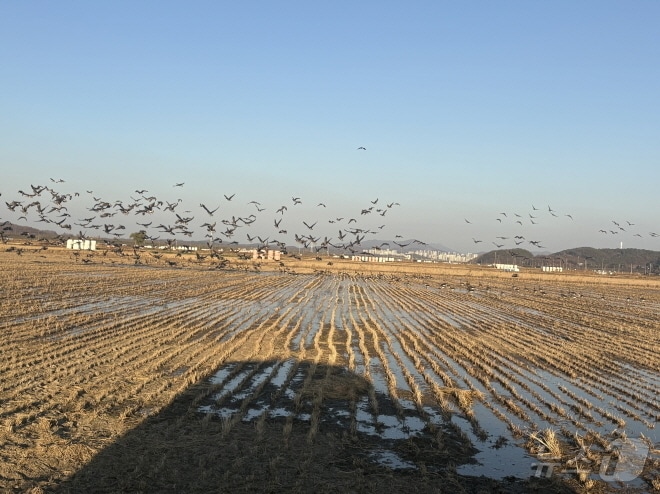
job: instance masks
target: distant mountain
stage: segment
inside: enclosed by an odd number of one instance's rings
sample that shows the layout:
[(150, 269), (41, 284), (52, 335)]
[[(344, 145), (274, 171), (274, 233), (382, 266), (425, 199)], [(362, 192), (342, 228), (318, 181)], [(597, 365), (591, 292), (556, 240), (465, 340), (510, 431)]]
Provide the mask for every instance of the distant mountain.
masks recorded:
[(44, 238), (51, 239), (59, 236), (56, 232), (49, 230), (43, 230), (27, 226), (12, 223), (8, 221), (0, 223), (0, 230), (4, 237), (15, 238), (34, 236), (34, 238)]
[(511, 263), (522, 266), (539, 267), (545, 265), (567, 267), (571, 269), (603, 269), (630, 272), (631, 268), (635, 272), (645, 272), (645, 268), (651, 267), (651, 271), (656, 272), (660, 270), (660, 251), (655, 251), (640, 249), (598, 249), (590, 247), (579, 247), (552, 253), (533, 254), (525, 249), (494, 250), (480, 255), (471, 262), (477, 264)]
[(516, 264), (523, 265), (524, 260), (531, 260), (536, 258), (529, 250), (517, 248), (518, 249), (494, 250), (481, 254), (470, 262), (474, 264), (493, 264), (497, 263), (510, 264)]
[(589, 247), (579, 247), (560, 251), (554, 255), (563, 257), (574, 263), (586, 262), (594, 267), (601, 266), (605, 268), (613, 268), (623, 264), (628, 267), (632, 264), (633, 268), (651, 264), (653, 265), (660, 266), (660, 252), (642, 249), (627, 248), (625, 249), (597, 249)]

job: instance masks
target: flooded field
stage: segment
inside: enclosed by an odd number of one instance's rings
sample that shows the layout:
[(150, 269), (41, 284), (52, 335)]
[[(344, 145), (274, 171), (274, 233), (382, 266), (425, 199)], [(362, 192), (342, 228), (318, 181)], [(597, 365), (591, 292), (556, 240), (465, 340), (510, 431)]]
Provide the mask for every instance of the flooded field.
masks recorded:
[[(203, 469), (204, 457), (195, 459), (195, 469), (214, 470), (226, 489), (306, 490), (296, 483), (315, 474), (314, 464), (327, 460), (328, 492), (361, 482), (364, 488), (415, 481), (419, 490), (431, 492), (454, 484), (471, 493), (472, 480), (485, 475), (502, 492), (525, 492), (512, 478), (544, 482), (545, 492), (577, 492), (623, 488), (644, 492), (660, 489), (660, 295), (658, 282), (583, 282), (522, 274), (518, 278), (406, 272), (358, 273), (349, 269), (306, 273), (154, 268), (25, 260), (0, 254), (2, 284), (0, 362), (0, 491), (39, 489), (68, 492), (104, 476), (107, 490), (167, 491), (178, 488), (162, 484), (170, 464), (165, 459), (135, 468), (135, 475), (108, 474), (111, 460), (118, 470), (122, 464), (111, 448), (137, 443), (135, 432), (151, 438), (157, 423), (198, 428), (216, 440), (215, 448), (236, 453), (224, 464)], [(627, 443), (637, 445), (639, 461), (624, 471), (611, 460), (613, 444), (624, 450)], [(249, 445), (268, 462), (252, 465), (244, 448)], [(300, 451), (294, 474), (285, 458)], [(344, 459), (328, 458), (330, 443)], [(149, 451), (167, 457), (160, 444)], [(198, 479), (200, 492), (209, 486)]]

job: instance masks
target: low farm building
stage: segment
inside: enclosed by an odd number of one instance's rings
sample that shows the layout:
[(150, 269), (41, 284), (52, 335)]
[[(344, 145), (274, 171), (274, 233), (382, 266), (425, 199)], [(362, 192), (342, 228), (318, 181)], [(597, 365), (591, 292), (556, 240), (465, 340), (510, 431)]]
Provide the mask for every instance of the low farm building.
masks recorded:
[(77, 250), (92, 250), (92, 251), (96, 250), (96, 240), (68, 239), (66, 245), (66, 249)]
[(281, 257), (281, 253), (279, 250), (267, 249), (252, 249), (252, 260), (262, 259), (279, 261)]
[(519, 268), (518, 265), (514, 264), (495, 264), (494, 266), (498, 269), (503, 270), (507, 272), (519, 272)]
[(562, 272), (563, 270), (563, 268), (562, 267), (552, 266), (542, 266), (542, 271), (547, 272)]
[(366, 255), (355, 255), (351, 256), (351, 260), (355, 261), (368, 262), (391, 262), (395, 261), (395, 257), (390, 257), (371, 255)]

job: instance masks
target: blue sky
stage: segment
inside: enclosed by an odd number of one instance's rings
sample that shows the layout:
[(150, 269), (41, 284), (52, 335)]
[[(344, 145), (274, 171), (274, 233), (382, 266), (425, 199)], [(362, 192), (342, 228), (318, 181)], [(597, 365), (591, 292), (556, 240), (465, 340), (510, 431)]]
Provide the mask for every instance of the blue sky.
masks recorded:
[[(654, 1), (504, 2), (166, 2), (23, 2), (0, 3), (0, 151), (2, 200), (22, 199), (16, 192), (54, 177), (66, 180), (59, 191), (82, 193), (70, 206), (81, 219), (93, 202), (85, 189), (109, 201), (128, 199), (136, 188), (145, 188), (164, 200), (182, 199), (182, 205), (203, 220), (200, 202), (222, 206), (224, 215), (252, 213), (249, 201), (258, 200), (265, 209), (251, 233), (270, 234), (276, 209), (298, 195), (304, 204), (285, 215), (291, 234), (303, 221), (319, 220), (319, 233), (335, 237), (338, 224), (327, 224), (328, 218), (357, 215), (374, 200), (401, 203), (382, 217), (362, 214), (360, 225), (372, 229), (385, 224), (373, 238), (416, 238), (464, 251), (488, 250), (499, 235), (539, 240), (549, 251), (579, 246), (660, 248), (660, 215), (660, 134), (660, 3)], [(138, 228), (133, 217), (121, 218), (128, 231)], [(1, 203), (0, 219), (17, 220)], [(231, 204), (222, 196), (237, 193)], [(628, 228), (620, 232), (613, 221)]]

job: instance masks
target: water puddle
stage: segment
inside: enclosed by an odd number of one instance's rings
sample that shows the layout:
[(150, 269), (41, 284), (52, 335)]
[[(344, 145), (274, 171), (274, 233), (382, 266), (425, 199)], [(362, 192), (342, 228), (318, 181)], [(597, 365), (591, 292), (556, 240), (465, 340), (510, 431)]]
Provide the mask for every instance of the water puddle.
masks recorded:
[[(480, 450), (474, 457), (475, 463), (460, 465), (456, 470), (460, 475), (481, 476), (500, 480), (506, 477), (511, 476), (522, 478), (527, 478), (533, 473), (532, 468), (536, 460), (521, 447), (504, 435), (495, 437), (491, 436), (485, 441), (481, 440), (474, 434), (470, 422), (454, 414), (450, 420), (455, 424), (467, 435), (471, 443)], [(499, 437), (505, 438), (506, 442), (500, 438), (498, 442)]]
[(373, 462), (387, 467), (393, 469), (415, 470), (418, 467), (413, 463), (402, 459), (396, 452), (389, 450), (376, 450), (369, 453), (368, 457)]

